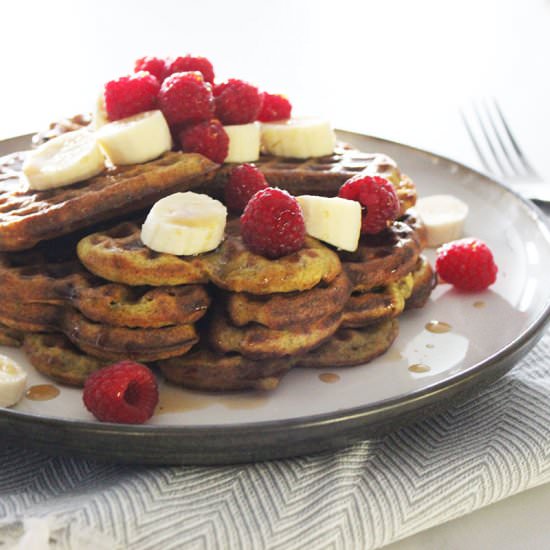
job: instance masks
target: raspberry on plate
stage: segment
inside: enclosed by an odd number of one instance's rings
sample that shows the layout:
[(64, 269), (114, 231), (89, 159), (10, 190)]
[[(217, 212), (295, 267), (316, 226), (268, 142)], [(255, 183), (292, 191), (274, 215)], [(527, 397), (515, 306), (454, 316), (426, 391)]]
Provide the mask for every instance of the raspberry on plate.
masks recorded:
[(152, 56), (146, 56), (136, 60), (134, 66), (134, 72), (144, 71), (148, 72), (157, 78), (160, 84), (164, 79), (169, 74), (166, 59)]
[(86, 380), (83, 393), (83, 399), (86, 407), (99, 421), (134, 424), (143, 423), (151, 418), (159, 399), (157, 381), (151, 370), (144, 365), (132, 361), (126, 360), (101, 369), (91, 374)]
[(212, 63), (206, 57), (186, 55), (174, 58), (168, 65), (167, 74), (168, 75), (178, 72), (182, 72), (197, 71), (202, 73), (203, 77), (206, 82), (213, 83), (214, 79), (214, 71)]
[(496, 281), (498, 269), (490, 249), (483, 241), (475, 238), (465, 238), (446, 243), (437, 250), (435, 268), (441, 279), (459, 289), (469, 291), (483, 291)]
[(268, 187), (264, 174), (255, 165), (246, 163), (234, 167), (231, 171), (224, 188), (225, 202), (227, 207), (236, 212), (242, 212), (250, 199), (257, 191)]
[(195, 121), (210, 119), (214, 113), (214, 101), (210, 84), (205, 82), (200, 72), (182, 72), (172, 74), (165, 79), (161, 86), (158, 98), (159, 105), (169, 124), (174, 125)]
[(214, 90), (216, 115), (223, 123), (229, 125), (246, 124), (256, 120), (260, 111), (261, 107), (262, 98), (258, 88), (244, 81), (236, 79), (230, 79), (225, 82), (214, 86)]
[(109, 120), (113, 121), (129, 117), (142, 112), (155, 109), (157, 105), (157, 96), (159, 92), (160, 85), (156, 77), (149, 73), (143, 71), (128, 76), (124, 76), (106, 83), (104, 90), (105, 109)]
[(247, 247), (253, 252), (271, 259), (275, 259), (297, 251), (303, 246), (306, 232), (303, 214), (297, 200), (286, 191), (276, 188), (268, 187), (255, 193), (248, 203), (240, 219), (242, 238)]
[(185, 126), (179, 133), (179, 141), (183, 151), (200, 153), (214, 162), (222, 164), (227, 156), (229, 148), (229, 138), (222, 125), (217, 119), (213, 119)]
[(292, 107), (290, 102), (284, 95), (278, 94), (270, 94), (266, 92), (262, 94), (262, 104), (260, 112), (257, 119), (262, 122), (268, 122), (289, 119), (291, 116)]
[(361, 232), (368, 234), (375, 234), (384, 230), (388, 225), (388, 223), (396, 219), (400, 210), (399, 200), (393, 185), (383, 177), (358, 174), (345, 182), (341, 187), (337, 196), (344, 198), (358, 201), (362, 206), (362, 217)]

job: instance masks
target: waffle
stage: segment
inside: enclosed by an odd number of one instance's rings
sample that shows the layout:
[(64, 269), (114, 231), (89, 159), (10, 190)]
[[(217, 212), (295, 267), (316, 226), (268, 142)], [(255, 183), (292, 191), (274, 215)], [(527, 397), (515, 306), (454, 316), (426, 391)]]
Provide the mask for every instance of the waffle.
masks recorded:
[(312, 289), (301, 292), (285, 293), (278, 293), (270, 295), (256, 295), (245, 293), (227, 293), (225, 300), (226, 311), (232, 323), (237, 326), (243, 326), (249, 323), (256, 323), (274, 329), (283, 329), (291, 325), (310, 323), (342, 310), (342, 304), (346, 303), (351, 291), (351, 284), (346, 274), (343, 272), (328, 284), (321, 283)]
[(95, 357), (112, 360), (130, 359), (138, 361), (153, 361), (183, 354), (191, 348), (199, 340), (194, 326), (190, 324), (165, 327), (154, 329), (149, 328), (145, 329), (118, 327), (93, 323), (74, 310), (66, 310), (61, 323), (60, 330), (80, 349)]
[(328, 316), (312, 322), (305, 326), (300, 323), (288, 326), (284, 329), (279, 330), (252, 323), (243, 327), (237, 327), (232, 324), (221, 308), (217, 308), (212, 316), (208, 329), (208, 340), (213, 349), (221, 353), (236, 352), (252, 359), (263, 359), (297, 355), (308, 351), (319, 345), (333, 335), (341, 324), (342, 314), (338, 311)]
[(0, 251), (22, 250), (30, 248), (40, 241), (71, 233), (80, 228), (89, 226), (99, 221), (109, 219), (148, 207), (160, 198), (175, 191), (184, 191), (201, 185), (214, 175), (218, 166), (199, 154), (168, 152), (158, 159), (144, 164), (113, 168), (94, 178), (65, 187), (43, 191), (30, 190), (20, 169), (25, 153), (17, 153), (0, 160)]
[(66, 337), (60, 334), (27, 334), (24, 338), (24, 350), (30, 362), (37, 371), (61, 383), (73, 386), (83, 386), (86, 379), (91, 373), (107, 364), (103, 361), (85, 354), (72, 345)]
[(368, 291), (377, 286), (384, 285), (400, 280), (414, 269), (420, 254), (422, 247), (416, 230), (405, 223), (400, 221), (394, 221), (392, 225), (382, 232), (375, 235), (362, 235), (357, 250), (353, 252), (340, 251), (339, 255), (345, 270), (352, 282), (354, 291)]
[(24, 336), (23, 332), (0, 323), (0, 345), (10, 347), (20, 347), (22, 344)]
[(236, 353), (226, 354), (220, 354), (200, 345), (187, 354), (158, 362), (157, 365), (165, 378), (173, 383), (193, 389), (212, 391), (243, 390), (247, 389), (264, 390), (272, 390), (277, 387), (281, 378), (292, 367), (292, 362), (288, 358), (276, 359), (253, 360)]
[[(384, 154), (376, 153), (365, 153), (345, 144), (338, 144), (333, 154), (322, 157), (302, 159), (285, 158), (263, 155), (254, 163), (263, 172), (269, 185), (286, 189), (293, 195), (309, 194), (331, 196), (336, 196), (341, 185), (348, 179), (360, 173), (382, 176), (391, 181), (395, 188), (401, 205), (401, 214), (416, 204), (416, 187), (409, 177), (401, 173), (393, 159)], [(232, 165), (226, 165), (221, 168), (214, 180), (207, 185), (208, 192), (219, 197), (223, 196), (223, 189)]]
[(355, 366), (367, 363), (386, 352), (398, 335), (399, 327), (397, 319), (389, 319), (373, 325), (361, 328), (340, 328), (330, 340), (306, 354), (297, 358), (294, 366), (309, 368), (331, 368)]
[(297, 252), (274, 261), (252, 253), (247, 249), (239, 236), (231, 232), (231, 227), (225, 241), (213, 252), (196, 256), (177, 256), (155, 252), (144, 246), (140, 238), (140, 226), (136, 223), (126, 222), (106, 231), (95, 233), (86, 237), (79, 242), (77, 249), (80, 260), (92, 272), (108, 280), (133, 285), (178, 285), (210, 281), (219, 287), (236, 292), (248, 292), (256, 294), (266, 294), (306, 290), (322, 281), (331, 282), (341, 270), (340, 262), (336, 254), (314, 239), (307, 237), (304, 248)]

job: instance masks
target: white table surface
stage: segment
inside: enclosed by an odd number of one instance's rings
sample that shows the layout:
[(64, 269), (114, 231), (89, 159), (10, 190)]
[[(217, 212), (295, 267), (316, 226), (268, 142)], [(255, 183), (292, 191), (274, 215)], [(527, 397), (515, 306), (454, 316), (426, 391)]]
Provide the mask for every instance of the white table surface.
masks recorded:
[[(3, 70), (0, 97), (0, 139), (41, 129), (51, 120), (91, 109), (104, 82), (131, 71), (134, 59), (143, 55), (193, 53), (210, 57), (219, 77), (242, 77), (269, 91), (288, 94), (297, 113), (327, 116), (336, 126), (393, 139), (446, 155), (476, 167), (480, 166), (459, 119), (458, 109), (473, 97), (496, 96), (526, 152), (541, 174), (550, 176), (549, 138), (550, 116), (548, 56), (550, 52), (550, 0), (465, 0), (458, 2), (389, 0), (385, 1), (289, 1), (265, 2), (237, 0), (231, 2), (141, 1), (108, 2), (103, 0), (59, 1), (21, 1), (1, 3), (0, 52)], [(550, 531), (547, 518), (550, 507), (550, 486), (541, 486), (389, 546), (390, 550), (482, 548), (550, 548)]]

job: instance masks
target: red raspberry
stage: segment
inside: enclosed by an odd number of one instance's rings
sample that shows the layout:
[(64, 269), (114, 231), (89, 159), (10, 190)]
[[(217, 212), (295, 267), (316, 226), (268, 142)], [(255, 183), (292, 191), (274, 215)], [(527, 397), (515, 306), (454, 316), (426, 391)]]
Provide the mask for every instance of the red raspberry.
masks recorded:
[(268, 187), (264, 174), (253, 164), (242, 164), (233, 168), (225, 185), (224, 193), (225, 195), (225, 202), (228, 208), (237, 212), (242, 212), (250, 199), (257, 191)]
[(187, 122), (203, 120), (212, 118), (214, 111), (214, 101), (210, 84), (205, 83), (201, 73), (197, 72), (184, 72), (173, 74), (167, 77), (162, 84), (158, 97), (159, 105), (169, 124), (174, 125)]
[(84, 386), (83, 399), (86, 407), (99, 421), (134, 424), (143, 423), (152, 417), (158, 401), (158, 389), (155, 377), (149, 368), (141, 364), (132, 361), (126, 360), (101, 369), (91, 374), (87, 379)]
[(229, 125), (250, 123), (256, 120), (261, 108), (261, 95), (256, 87), (246, 82), (236, 79), (230, 79), (225, 82), (214, 86), (214, 92), (216, 107), (216, 116), (225, 124)]
[(478, 239), (472, 238), (465, 238), (444, 244), (438, 250), (435, 265), (436, 271), (443, 280), (462, 290), (473, 291), (482, 291), (495, 282), (498, 269), (494, 261), (492, 253), (486, 244)]
[(229, 138), (222, 125), (216, 118), (210, 120), (201, 122), (185, 127), (180, 131), (179, 136), (180, 143), (183, 151), (200, 153), (214, 162), (222, 164), (227, 156), (229, 147)]
[(202, 73), (203, 77), (206, 82), (213, 83), (214, 79), (214, 72), (212, 63), (208, 59), (204, 57), (187, 55), (183, 57), (177, 57), (169, 63), (167, 75), (168, 75), (178, 72), (198, 71)]
[(276, 188), (268, 187), (255, 193), (248, 203), (240, 219), (242, 237), (244, 242), (251, 251), (257, 254), (273, 259), (295, 252), (303, 246), (305, 237), (305, 225), (301, 209), (296, 199), (286, 191)]
[(164, 79), (164, 78), (170, 74), (168, 71), (167, 62), (164, 58), (162, 58), (151, 56), (146, 56), (141, 58), (140, 58), (135, 61), (134, 70), (136, 72), (144, 71), (148, 72), (157, 78), (160, 84)]
[(258, 118), (259, 121), (266, 122), (288, 119), (291, 117), (292, 106), (288, 99), (284, 95), (276, 94), (271, 94), (264, 92), (262, 95), (262, 106)]
[(127, 76), (110, 81), (105, 84), (104, 92), (105, 106), (109, 121), (113, 121), (128, 117), (144, 111), (155, 109), (157, 104), (157, 96), (159, 92), (160, 85), (157, 79), (151, 74), (147, 72), (140, 72)]
[(345, 182), (341, 187), (337, 196), (344, 198), (358, 201), (362, 206), (362, 221), (361, 232), (368, 234), (375, 234), (380, 232), (386, 228), (389, 222), (395, 220), (399, 213), (400, 209), (399, 199), (393, 186), (389, 181), (384, 178), (377, 176), (366, 176), (361, 174), (357, 174)]

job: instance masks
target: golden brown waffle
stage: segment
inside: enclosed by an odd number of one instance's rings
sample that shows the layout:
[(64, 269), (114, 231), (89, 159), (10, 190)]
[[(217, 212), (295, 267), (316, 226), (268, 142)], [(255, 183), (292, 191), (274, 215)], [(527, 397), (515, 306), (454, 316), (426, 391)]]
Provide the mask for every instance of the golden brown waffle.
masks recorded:
[(247, 292), (257, 294), (308, 290), (322, 281), (331, 282), (341, 271), (341, 265), (336, 253), (314, 239), (307, 237), (303, 249), (273, 261), (255, 254), (247, 249), (239, 235), (232, 232), (234, 225), (228, 226), (229, 232), (224, 241), (214, 252), (200, 255), (179, 257), (169, 254), (157, 253), (144, 246), (140, 240), (140, 224), (127, 222), (108, 230), (91, 234), (80, 241), (77, 248), (80, 260), (92, 272), (108, 280), (133, 285), (176, 285), (210, 281), (219, 287), (236, 292)]
[(224, 353), (236, 352), (252, 359), (262, 359), (296, 355), (311, 350), (332, 336), (340, 326), (342, 315), (340, 311), (306, 325), (300, 324), (290, 325), (283, 329), (279, 330), (252, 323), (243, 327), (237, 327), (232, 324), (221, 308), (217, 308), (211, 318), (208, 328), (208, 342), (217, 352)]
[[(416, 203), (416, 187), (409, 177), (401, 173), (393, 159), (384, 154), (376, 153), (365, 153), (345, 144), (339, 144), (332, 155), (322, 157), (303, 159), (282, 158), (264, 155), (255, 163), (263, 172), (269, 185), (286, 189), (294, 195), (312, 194), (317, 195), (336, 196), (340, 187), (347, 179), (363, 172), (384, 177), (391, 181), (395, 188), (401, 205), (401, 214)], [(223, 196), (223, 189), (232, 165), (225, 165), (221, 169), (213, 182), (208, 185), (209, 192), (218, 196)]]
[(414, 269), (421, 251), (421, 244), (415, 230), (403, 222), (397, 221), (378, 235), (362, 235), (358, 248), (355, 252), (340, 251), (339, 255), (345, 270), (352, 282), (354, 291), (367, 291), (379, 285), (385, 285), (403, 278)]
[(219, 391), (253, 389), (258, 390), (272, 390), (277, 387), (281, 378), (292, 367), (292, 361), (287, 358), (256, 361), (235, 353), (227, 354), (219, 354), (199, 344), (187, 354), (158, 362), (157, 365), (166, 379), (173, 383), (193, 389), (212, 391)]
[(83, 386), (86, 379), (91, 373), (108, 364), (103, 361), (85, 354), (79, 350), (64, 336), (60, 334), (27, 334), (24, 339), (24, 350), (31, 364), (35, 367), (37, 371), (61, 383), (73, 386)]
[(91, 322), (76, 311), (66, 310), (60, 329), (78, 348), (95, 357), (114, 360), (127, 359), (148, 362), (184, 354), (199, 340), (194, 325), (189, 324), (150, 329), (115, 327)]
[(295, 366), (310, 368), (332, 368), (354, 366), (365, 364), (386, 352), (398, 335), (399, 327), (397, 319), (389, 319), (376, 324), (361, 328), (340, 328), (332, 338), (322, 345), (296, 359)]
[(71, 233), (79, 228), (91, 226), (95, 223), (140, 210), (151, 205), (160, 198), (175, 191), (183, 191), (200, 186), (213, 177), (218, 166), (199, 154), (175, 152), (168, 152), (158, 159), (143, 164), (113, 168), (94, 178), (65, 187), (43, 191), (30, 190), (24, 177), (19, 170), (25, 154), (18, 153), (0, 160), (0, 251), (29, 249), (40, 241)]
[(227, 293), (224, 297), (227, 314), (234, 325), (243, 326), (249, 323), (256, 323), (274, 329), (283, 329), (289, 325), (306, 324), (340, 311), (351, 293), (351, 284), (346, 274), (342, 272), (334, 280), (327, 284), (321, 283), (312, 289), (301, 292), (283, 293), (278, 293), (270, 295), (256, 295), (245, 293)]

